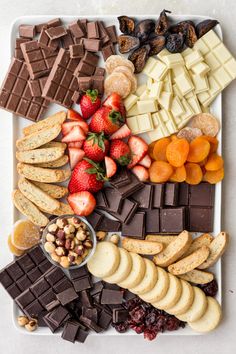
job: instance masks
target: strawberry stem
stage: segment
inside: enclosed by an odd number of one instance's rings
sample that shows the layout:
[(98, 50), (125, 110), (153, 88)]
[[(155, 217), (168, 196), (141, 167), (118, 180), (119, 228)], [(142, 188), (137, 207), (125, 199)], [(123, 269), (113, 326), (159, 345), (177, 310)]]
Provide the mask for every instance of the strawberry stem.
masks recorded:
[(98, 94), (98, 90), (96, 89), (92, 90), (90, 89), (86, 91), (86, 95), (90, 97), (92, 103), (93, 103), (97, 100)]
[(120, 123), (124, 123), (125, 119), (124, 118), (119, 111), (113, 110), (111, 110), (110, 114), (109, 112), (109, 117), (111, 121), (113, 124), (117, 124), (117, 122), (120, 126)]
[(86, 169), (86, 172), (89, 174), (96, 174), (96, 179), (101, 181), (105, 181), (107, 180), (105, 176), (105, 172), (104, 170), (99, 163), (95, 163), (93, 160), (86, 158), (83, 159), (90, 163), (93, 167)]

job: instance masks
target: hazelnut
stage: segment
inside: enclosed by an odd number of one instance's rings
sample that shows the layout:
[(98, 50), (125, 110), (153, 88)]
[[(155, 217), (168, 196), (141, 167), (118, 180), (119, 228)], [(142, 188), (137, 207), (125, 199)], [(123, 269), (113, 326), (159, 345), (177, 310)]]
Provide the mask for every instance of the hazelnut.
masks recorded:
[(52, 260), (55, 262), (60, 263), (60, 256), (58, 256), (54, 251), (51, 255)]
[(65, 239), (65, 232), (63, 230), (59, 230), (56, 235), (58, 239), (63, 240)]
[(76, 257), (74, 262), (77, 266), (78, 265), (82, 263), (82, 257)]
[(51, 242), (55, 242), (55, 236), (53, 234), (49, 233), (47, 233), (46, 238), (47, 241)]
[(65, 243), (65, 241), (60, 239), (57, 239), (55, 242), (57, 246), (59, 246), (64, 247)]
[(67, 268), (71, 265), (70, 264), (68, 257), (64, 256), (62, 258), (61, 256), (60, 264), (63, 268)]
[(97, 239), (100, 241), (104, 240), (107, 235), (107, 232), (102, 231), (98, 231), (96, 234)]
[(48, 242), (48, 240), (44, 245), (45, 251), (48, 253), (53, 253), (55, 251), (56, 247), (52, 242)]
[(29, 319), (25, 316), (18, 316), (17, 320), (18, 324), (18, 325), (22, 327), (29, 323)]
[(69, 255), (76, 257), (77, 257), (77, 253), (72, 250), (70, 250), (69, 253)]
[(119, 235), (115, 234), (113, 234), (112, 236), (111, 234), (110, 241), (111, 242), (117, 245), (119, 243), (119, 239), (120, 239)]
[(74, 217), (72, 218), (71, 219), (71, 224), (76, 228), (78, 228), (79, 227), (81, 222), (80, 221), (78, 218)]
[(70, 263), (73, 263), (75, 260), (75, 256), (71, 255), (69, 255), (68, 258)]
[(90, 251), (86, 248), (85, 250), (84, 248), (84, 251), (81, 257), (83, 258), (81, 259), (84, 259), (88, 256), (89, 252)]
[(62, 247), (57, 247), (55, 250), (56, 254), (59, 256), (64, 256), (65, 254), (65, 249)]
[(57, 218), (56, 225), (61, 229), (63, 229), (68, 223), (67, 219), (65, 218), (59, 218), (58, 220)]
[(91, 240), (87, 239), (88, 240), (85, 240), (84, 244), (83, 242), (84, 247), (88, 248), (89, 249), (93, 247), (93, 242)]
[(38, 325), (37, 322), (38, 321), (33, 319), (31, 320), (25, 325), (25, 329), (31, 332), (37, 329)]
[(64, 237), (67, 239), (73, 240), (72, 239), (74, 238), (74, 234), (68, 234)]
[(78, 230), (76, 234), (76, 238), (80, 241), (84, 241), (86, 238), (87, 237), (85, 232), (82, 230)]
[(65, 234), (67, 235), (71, 234), (75, 232), (75, 227), (71, 224), (69, 224), (65, 226), (64, 229)]
[(68, 238), (65, 242), (65, 247), (67, 250), (71, 249), (71, 242)]
[(48, 230), (51, 234), (55, 234), (57, 232), (58, 228), (59, 227), (55, 224), (57, 223), (52, 223), (52, 224), (48, 226)]
[(78, 256), (80, 256), (84, 253), (84, 249), (83, 245), (80, 245), (76, 246), (74, 250)]

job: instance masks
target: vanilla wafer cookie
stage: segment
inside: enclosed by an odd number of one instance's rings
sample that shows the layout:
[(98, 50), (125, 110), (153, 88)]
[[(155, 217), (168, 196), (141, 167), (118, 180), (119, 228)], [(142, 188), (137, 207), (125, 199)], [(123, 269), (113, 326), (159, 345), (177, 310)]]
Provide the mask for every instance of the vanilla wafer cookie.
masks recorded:
[(104, 84), (104, 89), (107, 96), (108, 96), (114, 92), (118, 94), (123, 98), (127, 97), (131, 92), (131, 82), (129, 78), (124, 74), (120, 72), (114, 72), (106, 78)]

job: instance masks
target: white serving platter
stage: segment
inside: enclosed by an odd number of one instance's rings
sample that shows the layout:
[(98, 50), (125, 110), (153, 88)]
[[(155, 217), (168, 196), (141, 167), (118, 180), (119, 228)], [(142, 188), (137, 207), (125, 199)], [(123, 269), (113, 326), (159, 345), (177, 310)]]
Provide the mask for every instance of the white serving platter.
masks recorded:
[[(95, 16), (76, 16), (41, 15), (37, 16), (25, 16), (17, 18), (11, 25), (10, 40), (10, 49), (11, 57), (13, 56), (15, 39), (18, 33), (18, 26), (21, 24), (37, 24), (46, 22), (54, 18), (60, 17), (65, 25), (76, 19), (81, 18), (86, 18), (91, 21), (98, 20), (103, 20), (106, 26), (112, 25), (116, 25), (117, 33), (119, 32), (117, 17), (113, 15)], [(15, 156), (16, 148), (15, 143), (18, 138), (22, 136), (22, 129), (26, 126), (33, 123), (26, 119), (18, 117), (11, 113), (12, 127), (11, 145), (13, 153), (12, 157), (13, 171), (13, 184), (12, 189), (17, 188), (18, 176), (16, 166), (17, 162)], [(214, 222), (213, 235), (217, 235), (221, 230), (221, 199), (222, 183), (217, 183), (215, 191), (215, 203)], [(218, 282), (219, 289), (216, 298), (221, 305), (222, 302), (222, 290), (221, 267), (221, 260), (219, 260), (212, 270)], [(211, 113), (215, 115), (222, 124), (222, 96), (220, 93), (211, 106)], [(209, 18), (205, 16), (187, 15), (174, 15), (170, 18), (175, 22), (177, 22), (190, 19), (197, 23)], [(177, 331), (163, 333), (162, 335), (168, 336), (185, 335), (199, 335), (199, 333), (192, 331), (188, 325), (183, 329), (181, 328)], [(17, 317), (20, 313), (14, 302), (13, 305), (13, 313), (12, 311), (13, 322), (16, 328), (23, 334), (29, 334), (25, 329), (18, 326), (17, 321)], [(61, 335), (61, 332), (54, 334), (46, 327), (41, 327), (36, 331), (30, 333), (30, 335)], [(54, 103), (49, 106), (47, 113), (47, 116), (61, 110), (65, 110), (66, 109)], [(16, 208), (13, 207), (13, 211), (11, 220), (11, 224), (13, 224), (18, 220), (23, 218)], [(151, 15), (133, 15), (138, 20), (149, 18), (157, 19), (159, 15), (156, 14)], [(111, 328), (100, 335), (105, 336), (109, 336), (114, 335), (121, 336), (121, 334), (116, 332), (114, 328)], [(218, 135), (219, 143), (218, 152), (222, 155), (222, 131), (221, 129)], [(222, 38), (222, 31), (220, 25), (216, 25), (215, 30), (219, 37)], [(126, 333), (122, 334), (124, 336), (137, 335), (134, 331), (130, 330)], [(144, 79), (144, 75), (140, 74), (138, 79), (141, 84)], [(99, 64), (102, 66), (104, 62), (101, 58)], [(89, 334), (93, 336), (99, 335), (94, 332)], [(75, 109), (79, 110), (79, 106), (75, 107)]]

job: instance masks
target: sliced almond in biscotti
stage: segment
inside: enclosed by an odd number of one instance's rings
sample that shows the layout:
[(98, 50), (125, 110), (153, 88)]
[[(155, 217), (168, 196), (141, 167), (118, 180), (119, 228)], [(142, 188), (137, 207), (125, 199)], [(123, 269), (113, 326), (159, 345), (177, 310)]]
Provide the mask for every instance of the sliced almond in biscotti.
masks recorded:
[(228, 244), (229, 240), (229, 235), (225, 232), (220, 232), (214, 239), (211, 243), (209, 247), (210, 251), (209, 257), (206, 260), (206, 261), (199, 266), (197, 267), (200, 269), (205, 269), (210, 267), (215, 264), (220, 257), (221, 257), (225, 250)]
[(67, 145), (68, 144), (57, 141), (51, 141), (41, 146), (41, 148), (47, 148), (56, 147), (63, 148), (65, 151), (67, 147)]
[(161, 243), (143, 240), (134, 239), (130, 238), (123, 238), (122, 241), (122, 247), (131, 252), (132, 252), (145, 255), (154, 255), (162, 251), (163, 247), (163, 246)]
[(196, 269), (193, 270), (188, 272), (184, 274), (179, 275), (180, 278), (195, 284), (205, 284), (210, 282), (214, 279), (214, 275), (212, 273), (203, 271)]
[(173, 274), (176, 275), (184, 274), (196, 268), (201, 264), (208, 258), (210, 251), (208, 247), (206, 246), (202, 246), (194, 252), (188, 256), (175, 263), (168, 266), (168, 271)]
[(176, 315), (176, 317), (182, 321), (187, 322), (195, 321), (199, 319), (205, 313), (207, 306), (207, 298), (203, 291), (200, 288), (193, 286), (194, 296), (193, 302), (190, 308), (184, 313), (180, 315)]
[(61, 148), (53, 147), (51, 148), (42, 148), (26, 151), (17, 151), (16, 153), (16, 157), (18, 161), (30, 164), (34, 164), (51, 162), (57, 160), (64, 155), (64, 150)]
[(180, 298), (176, 304), (176, 305), (168, 309), (168, 313), (174, 315), (179, 315), (186, 312), (191, 306), (193, 302), (194, 296), (194, 292), (192, 286), (187, 282), (183, 280), (179, 280), (181, 281), (182, 288), (182, 292)]
[(32, 124), (28, 126), (23, 129), (23, 132), (25, 136), (39, 131), (43, 129), (51, 127), (57, 124), (61, 124), (60, 125), (66, 120), (66, 113), (65, 111), (61, 111), (56, 113), (51, 116), (47, 117), (47, 118), (36, 123)]
[(221, 307), (217, 301), (217, 300), (212, 297), (207, 297), (207, 307), (205, 312), (201, 318), (193, 322), (188, 322), (189, 326), (195, 331), (200, 332), (209, 332), (213, 330), (219, 325), (220, 321), (221, 321), (222, 315)]
[(207, 233), (199, 236), (194, 239), (193, 240), (189, 248), (182, 257), (185, 257), (189, 255), (195, 251), (199, 248), (205, 245), (205, 246), (209, 246), (212, 241), (214, 238), (213, 236)]
[(12, 194), (13, 203), (17, 209), (31, 221), (36, 225), (41, 226), (45, 226), (47, 225), (49, 221), (47, 217), (42, 213), (40, 211), (32, 202), (28, 199), (18, 190), (14, 190)]
[(56, 168), (61, 167), (68, 163), (69, 159), (68, 155), (64, 155), (62, 156), (58, 159), (54, 161), (50, 162), (42, 163), (37, 164), (36, 166), (40, 167), (49, 168)]
[(169, 287), (165, 296), (160, 300), (156, 302), (152, 303), (153, 306), (159, 309), (163, 310), (168, 311), (169, 308), (171, 308), (176, 305), (180, 298), (182, 292), (182, 288), (181, 281), (176, 277), (169, 273), (168, 272), (169, 280)]
[(18, 182), (18, 187), (22, 194), (38, 207), (43, 209), (47, 211), (49, 213), (53, 213), (53, 211), (60, 207), (60, 202), (57, 200), (53, 198), (25, 178), (20, 178)]
[(68, 179), (69, 178), (71, 173), (70, 170), (51, 169), (43, 168), (26, 164), (22, 163), (18, 163), (17, 166), (17, 170), (20, 175), (30, 180), (35, 181), (47, 183), (51, 183), (62, 182)]
[(66, 188), (66, 187), (53, 184), (49, 184), (41, 182), (34, 181), (33, 183), (53, 198), (58, 199), (65, 197), (68, 193), (68, 188)]
[(120, 262), (118, 267), (114, 274), (113, 274), (109, 277), (104, 278), (104, 282), (105, 281), (109, 283), (116, 284), (123, 281), (128, 276), (131, 271), (132, 267), (132, 259), (129, 253), (129, 252), (122, 248), (119, 248), (120, 256)]
[(164, 248), (165, 247), (177, 238), (177, 236), (169, 235), (164, 236), (162, 235), (147, 235), (145, 239), (148, 241), (158, 242), (163, 244)]
[(145, 272), (146, 268), (146, 263), (145, 263), (143, 258), (137, 254), (132, 252), (130, 252), (130, 255), (132, 259), (132, 267), (131, 271), (127, 277), (122, 282), (118, 283), (119, 286), (123, 288), (128, 289), (132, 288), (136, 286), (141, 282), (144, 277)]
[(112, 243), (111, 242), (103, 241), (104, 242), (99, 242), (96, 247), (95, 253), (93, 255), (89, 260), (87, 264), (89, 272), (93, 275), (97, 277), (104, 278), (110, 276), (115, 273), (119, 265), (120, 259), (120, 253), (118, 247)]
[(153, 288), (149, 291), (139, 296), (143, 299), (143, 300), (150, 303), (159, 301), (160, 300), (165, 296), (169, 287), (169, 277), (167, 272), (163, 269), (159, 267), (156, 267), (157, 271), (157, 279), (156, 283)]
[(19, 139), (16, 142), (16, 147), (17, 147), (19, 151), (26, 151), (36, 149), (41, 146), (53, 140), (60, 134), (61, 130), (61, 126), (62, 125), (58, 124), (51, 127), (48, 127)]
[(186, 231), (183, 231), (178, 235), (176, 239), (169, 244), (163, 251), (156, 255), (153, 259), (154, 263), (158, 265), (163, 267), (167, 267), (178, 259), (186, 252), (190, 245), (192, 241), (192, 237), (190, 233)]
[(150, 260), (146, 258), (144, 258), (144, 261), (146, 265), (146, 268), (143, 280), (139, 283), (136, 287), (129, 289), (132, 293), (139, 295), (145, 294), (147, 292), (151, 290), (154, 286), (157, 280), (157, 270), (155, 264)]

